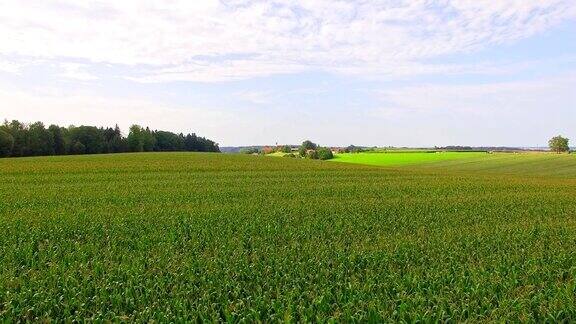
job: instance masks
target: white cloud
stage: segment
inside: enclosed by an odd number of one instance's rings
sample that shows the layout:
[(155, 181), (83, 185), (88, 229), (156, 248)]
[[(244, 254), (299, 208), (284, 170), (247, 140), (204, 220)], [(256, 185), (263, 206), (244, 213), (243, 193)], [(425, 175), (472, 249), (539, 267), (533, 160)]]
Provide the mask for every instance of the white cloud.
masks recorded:
[(0, 62), (0, 72), (2, 72), (14, 74), (18, 74), (20, 70), (20, 67), (17, 65), (11, 62)]
[(74, 63), (62, 63), (58, 66), (64, 71), (58, 75), (62, 77), (75, 80), (82, 81), (91, 81), (99, 79), (98, 77), (90, 73), (85, 70), (88, 65), (84, 64)]
[(576, 92), (572, 91), (576, 88), (576, 73), (562, 76), (550, 77), (544, 79), (480, 84), (457, 85), (435, 84), (427, 84), (377, 91), (378, 96), (386, 107), (381, 110), (385, 115), (387, 110), (396, 111), (402, 110), (409, 114), (411, 111), (441, 113), (460, 113), (464, 112), (471, 116), (494, 116), (495, 113), (500, 114), (535, 117), (530, 112), (543, 112), (544, 106), (550, 110), (558, 107), (565, 108), (567, 103), (576, 102)]
[(8, 73), (13, 74), (19, 74), (22, 68), (22, 65), (12, 61), (6, 60), (4, 60), (0, 58), (0, 72)]
[(532, 36), (576, 16), (576, 2), (569, 0), (550, 0), (528, 1), (521, 0), (395, 1), (317, 0), (250, 1), (240, 0), (204, 0), (200, 1), (178, 0), (159, 2), (129, 1), (75, 1), (5, 0), (0, 5), (0, 55), (83, 60), (94, 62), (138, 66), (143, 72), (125, 77), (141, 81), (167, 81), (172, 80), (221, 81), (311, 70), (361, 74), (386, 74), (399, 75), (443, 72), (453, 70), (450, 66), (425, 65), (421, 61), (438, 56), (471, 51)]
[(268, 91), (241, 91), (236, 93), (235, 92), (235, 96), (241, 100), (260, 105), (263, 104), (267, 104), (271, 102), (271, 98), (272, 94)]
[(164, 68), (143, 68), (139, 76), (126, 77), (127, 79), (144, 83), (152, 83), (168, 81), (188, 81), (215, 82), (235, 80), (241, 80), (250, 77), (261, 77), (282, 74), (287, 74), (304, 71), (305, 67), (295, 64), (278, 64), (278, 62), (262, 61), (256, 60), (225, 60), (218, 62), (208, 62), (198, 61), (188, 62), (174, 67)]

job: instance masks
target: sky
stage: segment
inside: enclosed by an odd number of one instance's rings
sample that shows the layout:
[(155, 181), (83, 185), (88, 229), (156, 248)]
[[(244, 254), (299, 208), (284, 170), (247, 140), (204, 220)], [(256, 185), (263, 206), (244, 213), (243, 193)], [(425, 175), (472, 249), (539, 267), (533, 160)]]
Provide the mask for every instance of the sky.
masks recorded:
[(339, 146), (347, 145), (428, 147), (450, 145), (545, 146), (549, 138), (562, 133), (576, 143), (576, 1), (572, 0), (282, 0), (178, 0), (150, 1), (0, 0), (0, 119), (73, 125), (118, 126), (125, 132), (132, 123), (175, 132), (194, 132), (227, 146), (278, 144), (297, 144), (308, 138), (322, 145)]

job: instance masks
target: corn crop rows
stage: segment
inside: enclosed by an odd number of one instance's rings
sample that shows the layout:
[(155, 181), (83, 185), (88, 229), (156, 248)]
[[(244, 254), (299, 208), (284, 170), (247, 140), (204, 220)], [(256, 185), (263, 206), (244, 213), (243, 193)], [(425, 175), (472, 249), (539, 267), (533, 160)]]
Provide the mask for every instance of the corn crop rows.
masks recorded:
[(162, 153), (8, 159), (0, 160), (0, 320), (42, 321), (46, 320), (179, 321), (425, 321), (576, 321), (576, 180), (572, 178), (521, 177), (509, 175), (479, 175), (429, 170), (393, 169), (295, 159), (200, 153)]

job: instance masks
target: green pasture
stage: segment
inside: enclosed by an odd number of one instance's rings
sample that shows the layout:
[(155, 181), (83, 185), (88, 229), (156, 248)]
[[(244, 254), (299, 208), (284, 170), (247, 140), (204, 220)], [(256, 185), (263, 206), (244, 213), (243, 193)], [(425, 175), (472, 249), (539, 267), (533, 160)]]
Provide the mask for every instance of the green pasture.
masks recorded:
[(463, 172), (524, 175), (568, 177), (576, 175), (576, 154), (562, 154), (535, 152), (507, 153), (461, 152), (430, 152), (424, 153), (390, 152), (388, 153), (352, 153), (338, 154), (331, 161), (378, 166), (399, 167), (406, 167), (412, 170), (434, 170), (438, 172)]
[(339, 153), (330, 161), (349, 163), (382, 166), (394, 166), (409, 165), (443, 161), (459, 160), (463, 159), (480, 158), (484, 157), (489, 154), (485, 152), (418, 152), (388, 152), (384, 153), (378, 152), (348, 153)]
[(481, 156), (475, 153), (465, 158), (443, 159), (453, 155), (434, 155), (430, 163), (389, 167), (235, 154), (185, 153), (145, 153), (135, 154), (95, 155), (0, 159), (0, 322), (52, 322), (93, 321), (136, 322), (190, 322), (194, 321), (263, 322), (441, 322), (570, 322), (576, 320), (576, 163), (570, 156), (508, 160), (497, 155)]
[(510, 174), (540, 176), (571, 177), (576, 176), (576, 154), (535, 153), (495, 153), (471, 158), (439, 161), (435, 163), (418, 165), (418, 167), (424, 169), (435, 169), (439, 171), (452, 172), (482, 172), (496, 174)]

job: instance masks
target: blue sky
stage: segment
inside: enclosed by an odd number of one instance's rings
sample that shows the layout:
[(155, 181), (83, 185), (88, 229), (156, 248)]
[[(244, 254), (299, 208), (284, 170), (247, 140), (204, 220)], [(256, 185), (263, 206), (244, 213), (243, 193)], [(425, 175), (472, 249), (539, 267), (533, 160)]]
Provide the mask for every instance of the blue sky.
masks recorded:
[(576, 142), (576, 2), (571, 0), (375, 1), (296, 0), (276, 1), (214, 0), (192, 1), (6, 1), (0, 5), (0, 118), (61, 124), (120, 125), (125, 131), (132, 123), (179, 132), (195, 132), (218, 141), (222, 146), (285, 143), (296, 144), (307, 138), (324, 145), (430, 146), (439, 145), (477, 145), (544, 146), (550, 137), (561, 133)]

